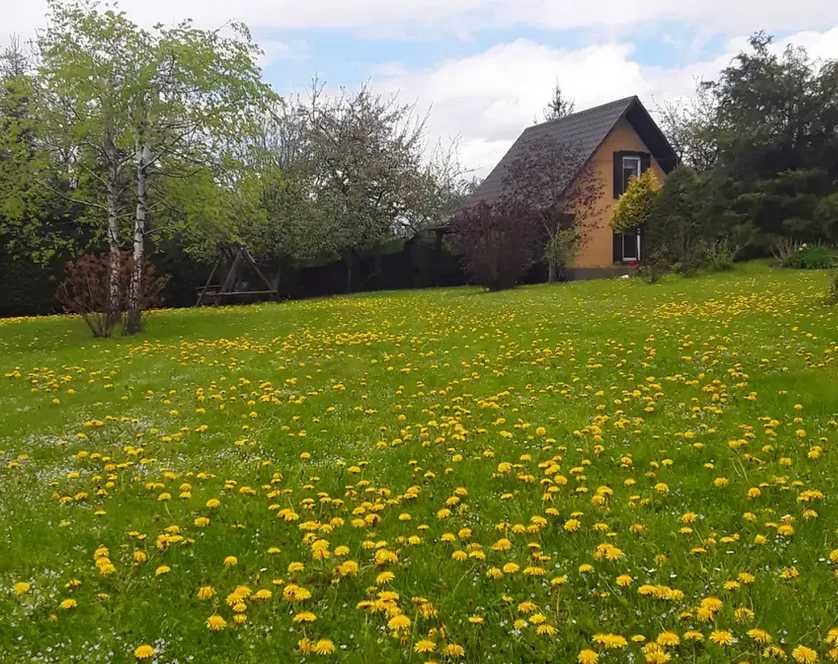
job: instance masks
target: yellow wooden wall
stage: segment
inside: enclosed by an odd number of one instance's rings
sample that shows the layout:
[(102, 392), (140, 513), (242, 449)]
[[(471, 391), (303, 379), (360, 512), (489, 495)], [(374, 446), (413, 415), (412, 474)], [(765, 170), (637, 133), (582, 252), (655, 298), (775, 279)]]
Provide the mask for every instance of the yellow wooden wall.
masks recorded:
[[(651, 152), (627, 120), (621, 119), (615, 126), (592, 157), (590, 164), (603, 187), (603, 195), (600, 203), (593, 208), (586, 226), (590, 229), (586, 242), (580, 247), (574, 262), (574, 267), (584, 268), (609, 266), (613, 264), (613, 236), (609, 224), (615, 199), (613, 197), (613, 153), (617, 151), (634, 151)], [(662, 182), (666, 174), (652, 156), (650, 167)]]

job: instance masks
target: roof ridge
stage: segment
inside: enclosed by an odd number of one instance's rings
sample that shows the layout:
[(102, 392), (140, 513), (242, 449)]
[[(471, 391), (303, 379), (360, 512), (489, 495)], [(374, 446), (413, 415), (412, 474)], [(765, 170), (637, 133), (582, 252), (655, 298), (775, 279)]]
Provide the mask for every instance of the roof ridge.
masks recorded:
[(616, 105), (620, 103), (628, 103), (635, 100), (639, 101), (638, 95), (630, 95), (630, 96), (610, 101), (578, 111), (576, 111), (563, 117), (545, 121), (531, 125), (524, 130), (558, 122), (593, 111), (595, 111), (607, 106)]

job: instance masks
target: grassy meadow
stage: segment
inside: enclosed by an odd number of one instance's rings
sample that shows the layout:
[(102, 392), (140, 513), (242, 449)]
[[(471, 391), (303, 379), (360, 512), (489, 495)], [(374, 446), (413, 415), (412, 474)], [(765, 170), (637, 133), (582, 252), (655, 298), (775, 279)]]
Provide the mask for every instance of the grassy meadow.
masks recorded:
[(838, 307), (825, 305), (826, 273), (779, 270), (755, 262), (726, 273), (647, 284), (634, 279), (534, 286), (494, 294), (468, 288), (380, 293), (276, 304), (152, 312), (140, 337), (94, 340), (79, 319), (64, 317), (0, 320), (0, 662), (582, 662), (819, 662), (838, 661)]

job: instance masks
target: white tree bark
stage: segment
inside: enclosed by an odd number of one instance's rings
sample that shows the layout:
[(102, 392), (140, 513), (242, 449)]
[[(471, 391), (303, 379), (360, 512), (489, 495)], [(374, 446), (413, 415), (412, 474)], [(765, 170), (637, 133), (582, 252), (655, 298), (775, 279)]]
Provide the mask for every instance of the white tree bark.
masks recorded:
[(105, 147), (105, 152), (108, 163), (106, 184), (107, 194), (107, 238), (109, 250), (109, 296), (107, 305), (108, 323), (108, 333), (119, 322), (121, 311), (121, 256), (119, 238), (119, 176), (121, 169), (120, 157), (112, 139), (107, 139)]
[(147, 170), (150, 159), (149, 149), (144, 139), (144, 132), (140, 131), (135, 150), (136, 168), (136, 194), (137, 202), (134, 222), (133, 237), (132, 265), (129, 288), (126, 333), (132, 334), (138, 332), (141, 326), (142, 308), (144, 249), (144, 241), (146, 230), (147, 202)]

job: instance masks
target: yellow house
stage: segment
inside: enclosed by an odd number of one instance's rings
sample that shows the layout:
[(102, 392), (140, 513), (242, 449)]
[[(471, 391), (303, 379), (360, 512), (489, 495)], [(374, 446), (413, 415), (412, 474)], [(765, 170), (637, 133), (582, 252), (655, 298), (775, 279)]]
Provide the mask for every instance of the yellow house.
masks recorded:
[[(609, 225), (615, 200), (622, 194), (630, 179), (651, 168), (661, 180), (677, 165), (677, 156), (662, 132), (638, 98), (633, 96), (574, 113), (560, 119), (538, 124), (525, 129), (506, 154), (485, 179), (472, 199), (492, 202), (503, 194), (508, 166), (531, 146), (547, 142), (572, 144), (582, 157), (574, 167), (580, 172), (585, 168), (594, 174), (601, 186), (601, 194), (591, 207), (586, 223), (587, 235), (576, 256), (572, 272), (577, 276), (607, 274), (615, 268), (635, 265), (643, 259), (642, 233), (615, 234)], [(562, 174), (572, 184), (577, 174)]]

